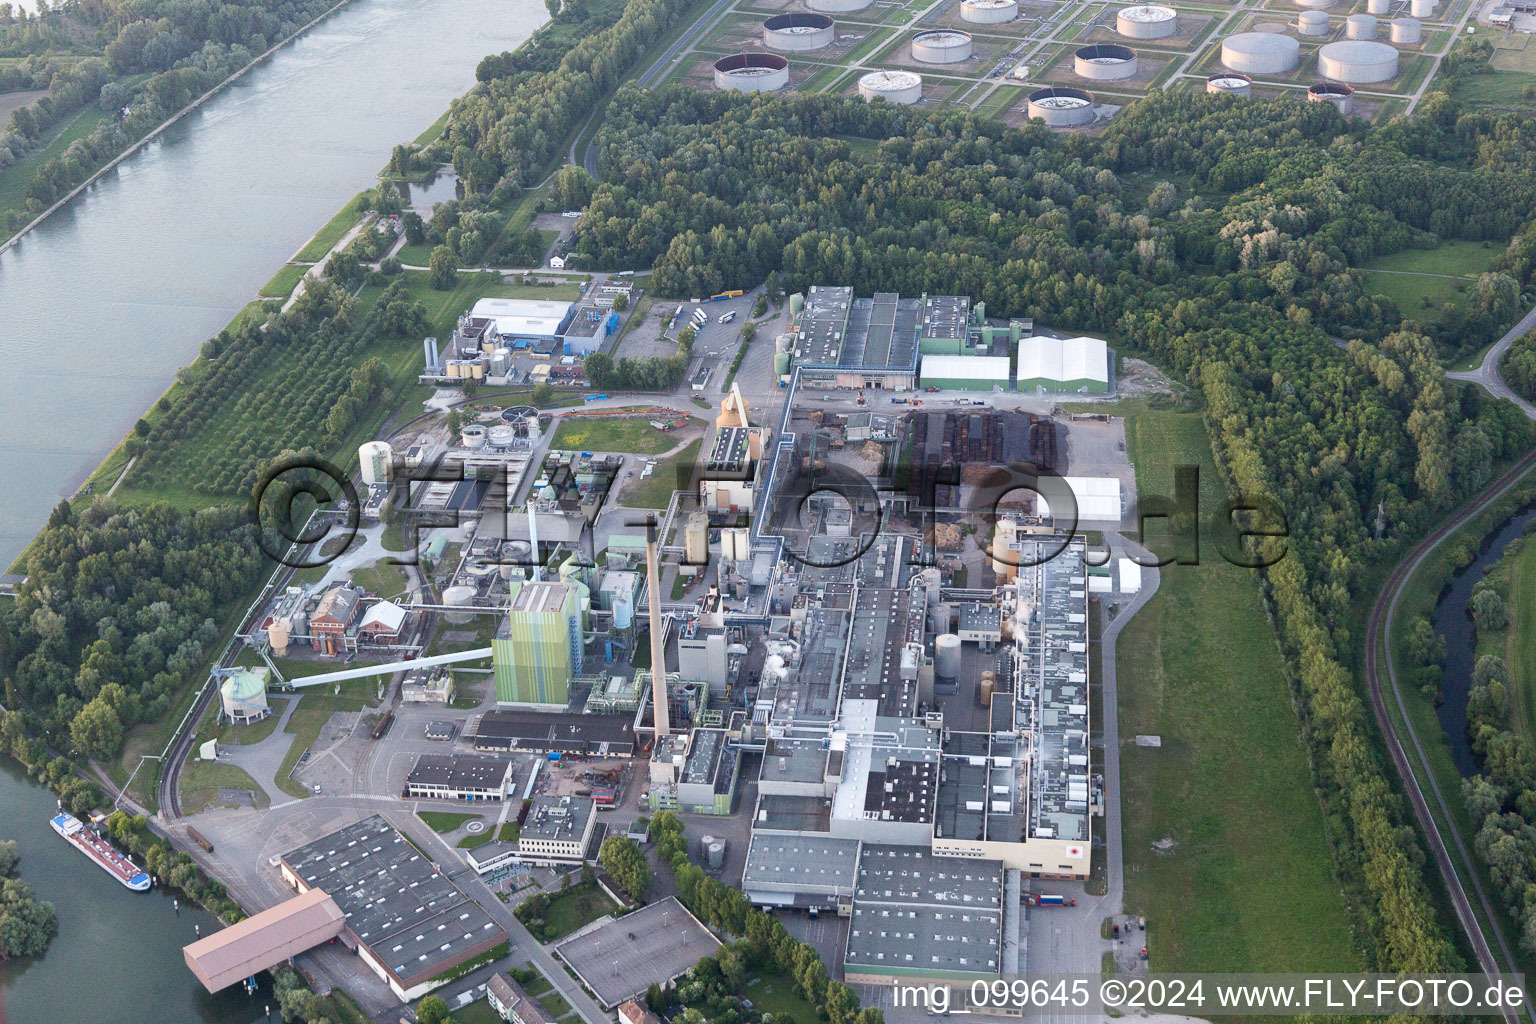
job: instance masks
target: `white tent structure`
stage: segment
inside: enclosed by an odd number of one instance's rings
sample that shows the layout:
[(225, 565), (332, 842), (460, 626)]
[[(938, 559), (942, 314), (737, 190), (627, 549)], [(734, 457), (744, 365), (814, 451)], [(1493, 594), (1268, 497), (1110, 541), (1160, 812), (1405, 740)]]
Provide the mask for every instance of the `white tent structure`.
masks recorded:
[[(1121, 481), (1115, 478), (1093, 477), (1069, 477), (1062, 478), (1072, 491), (1077, 503), (1077, 518), (1081, 521), (1094, 521), (1119, 522), (1122, 517)], [(1038, 502), (1039, 510), (1044, 516), (1053, 514), (1046, 497), (1042, 495)], [(1063, 509), (1054, 514), (1066, 515), (1069, 510)]]

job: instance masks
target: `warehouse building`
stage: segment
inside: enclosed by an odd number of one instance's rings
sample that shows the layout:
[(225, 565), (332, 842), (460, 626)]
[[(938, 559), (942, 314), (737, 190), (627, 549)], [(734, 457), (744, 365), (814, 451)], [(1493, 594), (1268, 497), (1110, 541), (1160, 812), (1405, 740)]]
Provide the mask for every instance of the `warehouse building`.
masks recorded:
[(470, 320), (486, 320), (500, 342), (517, 347), (527, 347), (538, 342), (554, 343), (560, 340), (572, 319), (574, 304), (567, 301), (491, 298), (477, 300), (469, 315)]
[(411, 1001), (452, 979), (456, 967), (506, 944), (507, 935), (484, 910), (416, 851), (415, 847), (380, 815), (373, 815), (281, 856), (278, 863), (284, 882), (302, 894), (318, 888), (329, 894), (346, 919), (340, 936), (402, 1001)]
[(1108, 350), (1104, 340), (1085, 337), (1063, 339), (1034, 336), (1021, 340), (1018, 353), (1017, 386), (1020, 391), (1040, 390), (1050, 392), (1107, 393), (1109, 389)]
[(1007, 390), (1010, 382), (1010, 359), (1006, 356), (926, 355), (922, 357), (921, 383), (925, 387), (936, 387), (947, 390), (964, 390), (991, 391), (995, 389)]
[(509, 790), (513, 780), (513, 766), (510, 760), (495, 757), (442, 755), (427, 754), (420, 756), (407, 778), (404, 796), (408, 798), (460, 800), (471, 802), (500, 802)]

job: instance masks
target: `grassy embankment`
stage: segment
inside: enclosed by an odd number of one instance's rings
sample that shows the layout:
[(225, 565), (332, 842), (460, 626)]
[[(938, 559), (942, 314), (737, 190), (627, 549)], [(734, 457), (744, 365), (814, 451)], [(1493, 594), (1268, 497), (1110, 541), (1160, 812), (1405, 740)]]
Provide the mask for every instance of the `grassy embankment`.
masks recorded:
[(551, 442), (551, 448), (566, 451), (589, 451), (607, 453), (631, 453), (652, 455), (671, 450), (679, 443), (675, 434), (656, 429), (643, 419), (567, 419), (562, 421)]
[[(25, 210), (25, 191), (43, 164), (60, 155), (74, 142), (86, 138), (108, 115), (95, 103), (83, 107), (76, 115), (54, 128), (54, 133), (47, 143), (35, 149), (23, 158), (0, 172), (0, 216), (12, 209)], [(0, 230), (0, 240), (9, 237), (10, 233)]]
[[(1323, 827), (1282, 661), (1253, 572), (1228, 565), (1206, 545), (1202, 565), (1164, 567), (1159, 592), (1122, 631), (1117, 648), (1126, 907), (1147, 916), (1153, 968), (1159, 971), (1349, 970), (1360, 966)], [(1202, 420), (1197, 414), (1141, 409), (1127, 415), (1127, 441), (1142, 495), (1171, 493), (1176, 465), (1200, 466), (1202, 509), (1214, 507), (1225, 498)], [(1138, 734), (1161, 735), (1161, 748), (1137, 747), (1129, 741)]]
[(677, 455), (669, 458), (658, 460), (650, 476), (642, 478), (638, 475), (630, 479), (620, 492), (619, 499), (620, 504), (627, 507), (649, 509), (664, 509), (668, 506), (673, 490), (690, 488), (693, 472), (697, 467), (702, 444), (701, 438), (692, 442)]

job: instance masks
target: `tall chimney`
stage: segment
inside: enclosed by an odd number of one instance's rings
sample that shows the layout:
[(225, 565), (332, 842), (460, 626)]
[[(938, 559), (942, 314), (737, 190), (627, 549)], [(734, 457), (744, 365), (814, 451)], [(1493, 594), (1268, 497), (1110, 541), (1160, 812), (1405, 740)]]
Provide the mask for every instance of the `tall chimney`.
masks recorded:
[(658, 740), (670, 734), (670, 726), (665, 655), (659, 596), (659, 569), (657, 527), (656, 518), (652, 516), (647, 518), (646, 535), (647, 582), (652, 664), (651, 671), (655, 735)]

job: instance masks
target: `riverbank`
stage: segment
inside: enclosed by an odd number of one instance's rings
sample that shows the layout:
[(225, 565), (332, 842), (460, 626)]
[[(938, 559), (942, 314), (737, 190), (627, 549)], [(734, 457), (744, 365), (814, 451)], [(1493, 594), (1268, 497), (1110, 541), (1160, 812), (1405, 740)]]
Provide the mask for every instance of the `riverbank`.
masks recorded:
[(0, 244), (0, 254), (4, 254), (55, 213), (66, 206), (105, 175), (152, 142), (186, 116), (203, 105), (267, 60), (271, 56), (290, 44), (352, 1), (338, 0), (333, 6), (257, 56), (219, 83), (177, 111), (146, 135), (104, 165)]

